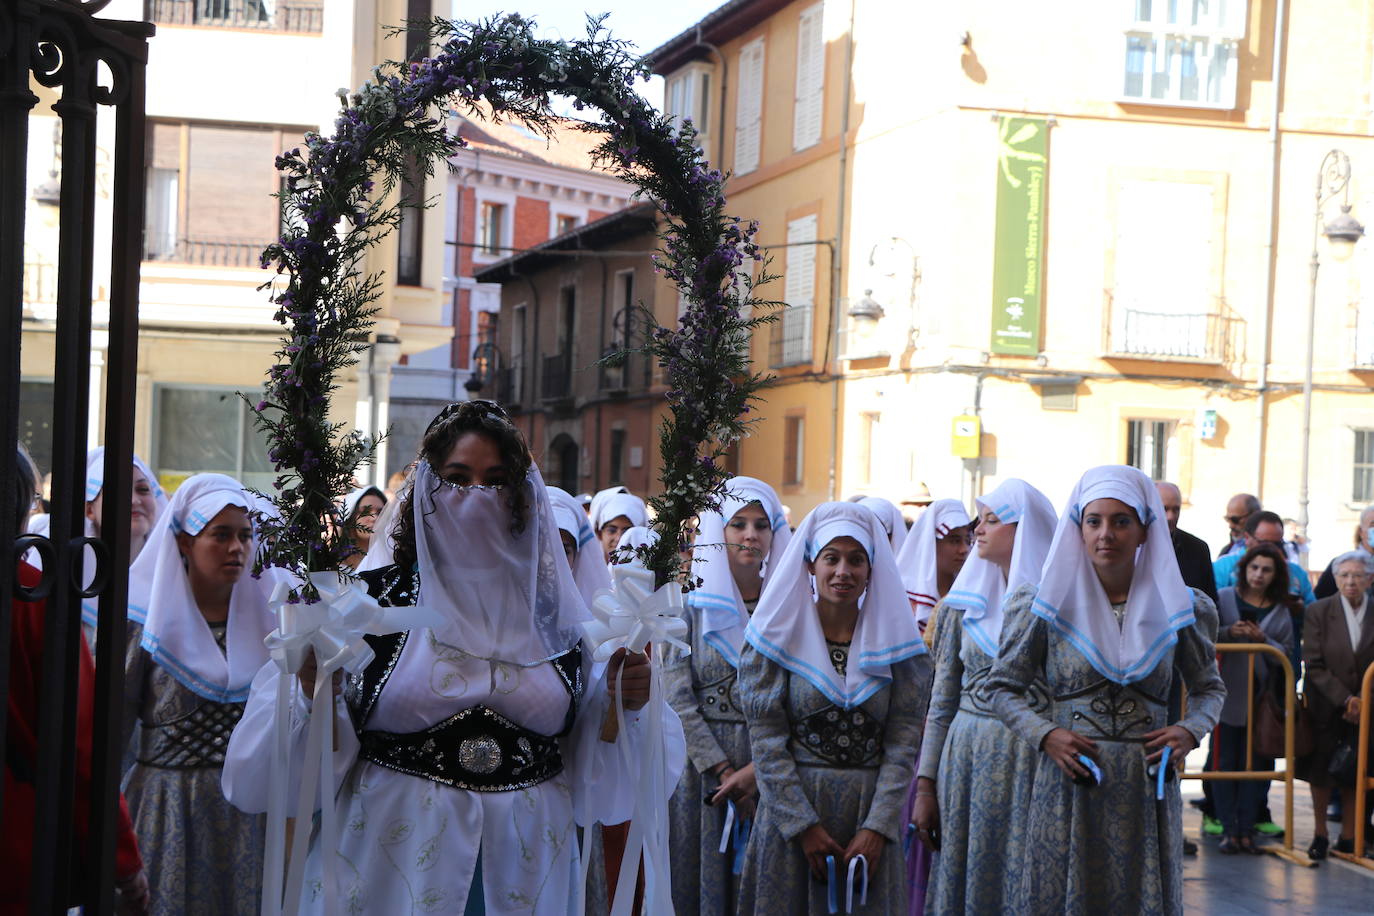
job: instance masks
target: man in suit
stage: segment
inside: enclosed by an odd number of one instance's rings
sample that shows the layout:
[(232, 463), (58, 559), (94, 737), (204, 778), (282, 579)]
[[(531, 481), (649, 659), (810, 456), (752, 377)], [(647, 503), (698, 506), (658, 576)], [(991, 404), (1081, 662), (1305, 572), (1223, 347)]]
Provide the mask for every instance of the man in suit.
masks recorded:
[(1186, 585), (1201, 590), (1216, 602), (1217, 592), (1208, 545), (1201, 539), (1178, 528), (1182, 499), (1181, 491), (1174, 483), (1157, 480), (1156, 487), (1161, 498), (1177, 561)]
[[(1304, 760), (1298, 776), (1310, 782), (1315, 812), (1325, 812), (1330, 798), (1333, 781), (1328, 772), (1329, 760), (1343, 734), (1355, 732), (1361, 711), (1359, 694), (1363, 673), (1374, 660), (1374, 604), (1367, 593), (1374, 576), (1374, 557), (1364, 551), (1351, 551), (1336, 558), (1332, 564), (1339, 593), (1317, 601), (1307, 608), (1304, 637), (1305, 687), (1315, 746), (1313, 753)], [(1354, 804), (1343, 804), (1341, 838), (1334, 848), (1346, 853), (1353, 851)], [(1328, 847), (1325, 818), (1317, 817), (1316, 836), (1308, 854), (1315, 859), (1324, 858)]]

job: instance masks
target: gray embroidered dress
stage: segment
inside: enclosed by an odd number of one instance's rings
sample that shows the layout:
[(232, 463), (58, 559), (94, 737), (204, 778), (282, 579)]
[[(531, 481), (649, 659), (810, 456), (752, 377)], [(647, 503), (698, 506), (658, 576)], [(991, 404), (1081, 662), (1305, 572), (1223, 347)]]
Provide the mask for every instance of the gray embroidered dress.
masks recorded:
[[(738, 911), (741, 915), (828, 914), (827, 884), (813, 880), (799, 838), (809, 826), (819, 823), (843, 849), (861, 828), (873, 829), (887, 840), (862, 913), (906, 915), (908, 891), (902, 844), (906, 798), (929, 693), (931, 663), (927, 654), (892, 664), (893, 681), (854, 709), (837, 708), (806, 679), (796, 676), (746, 645), (741, 655), (740, 684), (761, 798), (755, 825), (748, 845)], [(845, 650), (832, 644), (832, 656), (838, 668), (847, 663)], [(843, 908), (844, 864), (837, 861), (841, 903)]]
[[(962, 610), (940, 605), (935, 651), (936, 669), (917, 775), (935, 780), (939, 810), (940, 851), (936, 854), (926, 897), (927, 914), (973, 914), (1014, 912), (1019, 893), (1020, 871), (1007, 867), (1024, 848), (1031, 796), (1039, 753), (1015, 737), (994, 713), (987, 692), (987, 680), (994, 662), (962, 628)], [(1025, 693), (1034, 713), (1043, 714), (1049, 705), (1043, 683), (1035, 682)], [(1010, 608), (1004, 627), (1011, 625)]]
[(736, 850), (732, 841), (724, 854), (719, 851), (726, 820), (726, 807), (705, 805), (705, 796), (719, 787), (719, 781), (706, 773), (724, 761), (737, 770), (751, 762), (749, 734), (740, 702), (737, 671), (723, 655), (703, 639), (700, 608), (689, 606), (683, 615), (689, 627), (684, 640), (692, 649), (690, 656), (674, 650), (663, 667), (669, 703), (678, 714), (684, 728), (689, 761), (671, 801), (669, 828), (674, 909), (678, 915), (729, 916), (735, 913), (739, 878), (732, 873)]
[[(133, 764), (125, 776), (124, 791), (151, 889), (151, 912), (156, 916), (235, 916), (258, 913), (265, 846), (265, 816), (244, 814), (226, 802), (221, 785), (224, 756), (232, 729), (242, 715), (244, 703), (218, 703), (199, 696), (180, 684), (141, 647), (142, 628), (131, 621), (128, 626), (124, 728)], [(217, 642), (224, 648), (224, 627), (211, 625)]]
[[(1054, 727), (1067, 727), (1097, 742), (1102, 784), (1096, 787), (1077, 786), (1052, 762), (1043, 758), (1037, 769), (1026, 838), (1018, 857), (1005, 864), (1020, 873), (1020, 896), (1013, 909), (1026, 914), (1128, 913), (1155, 916), (1183, 913), (1181, 803), (1177, 780), (1167, 782), (1163, 801), (1155, 801), (1155, 780), (1148, 774), (1143, 735), (1172, 723), (1183, 726), (1199, 741), (1216, 725), (1225, 694), (1209, 634), (1216, 632), (1216, 612), (1211, 600), (1194, 588), (1196, 623), (1177, 632), (1177, 642), (1147, 677), (1124, 687), (1104, 678), (1077, 649), (1030, 609), (1036, 591), (1028, 586), (1009, 598), (999, 654), (988, 681), (993, 707), (1010, 728), (1036, 750)], [(1167, 702), (1172, 672), (1176, 666), (1188, 690), (1188, 715), (1177, 723), (1168, 722)], [(1031, 685), (1043, 675), (1053, 703), (1048, 713), (1036, 712), (1026, 694)]]

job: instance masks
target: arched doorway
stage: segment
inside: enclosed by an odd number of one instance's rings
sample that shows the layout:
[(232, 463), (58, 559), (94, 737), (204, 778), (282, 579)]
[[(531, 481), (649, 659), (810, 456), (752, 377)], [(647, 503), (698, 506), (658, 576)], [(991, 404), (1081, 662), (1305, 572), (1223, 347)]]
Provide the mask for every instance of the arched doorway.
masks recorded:
[(559, 434), (549, 445), (549, 456), (552, 474), (549, 475), (555, 484), (570, 494), (576, 494), (579, 486), (579, 446), (568, 434)]

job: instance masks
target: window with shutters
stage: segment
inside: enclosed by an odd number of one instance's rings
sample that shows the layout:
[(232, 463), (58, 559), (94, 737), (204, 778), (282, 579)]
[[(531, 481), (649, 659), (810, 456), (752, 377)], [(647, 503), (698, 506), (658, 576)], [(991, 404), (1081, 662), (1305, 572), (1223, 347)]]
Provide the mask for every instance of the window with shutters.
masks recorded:
[(1352, 503), (1367, 504), (1374, 500), (1374, 429), (1354, 429), (1354, 438)]
[(1124, 81), (1121, 93), (1124, 101), (1195, 107), (1230, 109), (1235, 107), (1239, 43), (1245, 36), (1248, 0), (1132, 0), (1132, 13), (1124, 35)]
[(710, 110), (711, 72), (710, 66), (703, 64), (690, 64), (669, 77), (665, 85), (665, 112), (671, 119), (674, 127), (680, 127), (684, 121), (690, 120), (698, 133), (698, 147), (701, 139), (711, 134)]
[(783, 486), (799, 486), (803, 483), (804, 463), (804, 416), (799, 416), (785, 416), (783, 467)]
[(278, 202), (272, 195), (281, 187), (273, 162), (276, 154), (299, 144), (300, 127), (240, 127), (196, 123), (151, 121), (147, 124), (144, 259), (221, 267), (258, 268), (261, 250), (280, 235), (281, 221)]
[(798, 151), (811, 147), (821, 140), (822, 128), (825, 52), (822, 26), (824, 3), (818, 3), (801, 13), (799, 22), (794, 117), (793, 149)]
[(815, 294), (817, 215), (811, 214), (788, 222), (784, 283), (784, 298), (786, 306), (779, 321), (774, 324), (770, 362), (775, 367), (789, 366), (810, 363), (813, 353), (812, 340)]
[(737, 99), (735, 125), (734, 174), (741, 176), (759, 168), (761, 151), (761, 130), (765, 48), (763, 36), (743, 46), (739, 54)]

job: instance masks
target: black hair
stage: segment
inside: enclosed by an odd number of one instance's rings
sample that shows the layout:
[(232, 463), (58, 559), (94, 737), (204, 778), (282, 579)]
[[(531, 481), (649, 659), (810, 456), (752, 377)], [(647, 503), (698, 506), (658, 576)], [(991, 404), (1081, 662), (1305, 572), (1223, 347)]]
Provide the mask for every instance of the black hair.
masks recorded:
[(19, 537), (27, 530), (27, 522), (35, 501), (37, 485), (36, 470), (25, 448), (20, 444), (17, 449), (16, 462), (15, 487), (13, 494), (16, 530), (11, 534), (11, 539)]
[(1268, 557), (1273, 561), (1275, 570), (1274, 576), (1264, 594), (1264, 600), (1272, 604), (1280, 603), (1289, 593), (1289, 574), (1287, 560), (1282, 551), (1277, 545), (1269, 542), (1261, 542), (1245, 551), (1235, 568), (1235, 582), (1238, 590), (1246, 585), (1245, 571), (1251, 561), (1258, 557)]
[(1244, 522), (1244, 529), (1247, 534), (1254, 535), (1259, 525), (1266, 523), (1277, 524), (1282, 532), (1283, 526), (1283, 520), (1278, 514), (1271, 511), (1262, 510), (1251, 513)]
[[(529, 496), (523, 483), (534, 461), (522, 434), (502, 408), (494, 402), (480, 399), (456, 402), (444, 408), (429, 425), (420, 444), (418, 460), (427, 461), (436, 474), (444, 459), (463, 435), (474, 432), (488, 437), (496, 444), (506, 473), (505, 490), (507, 504), (511, 512), (511, 532), (517, 534), (524, 530), (529, 511)], [(395, 563), (403, 569), (410, 569), (416, 561), (413, 497), (415, 475), (399, 494), (398, 518), (393, 530)]]

